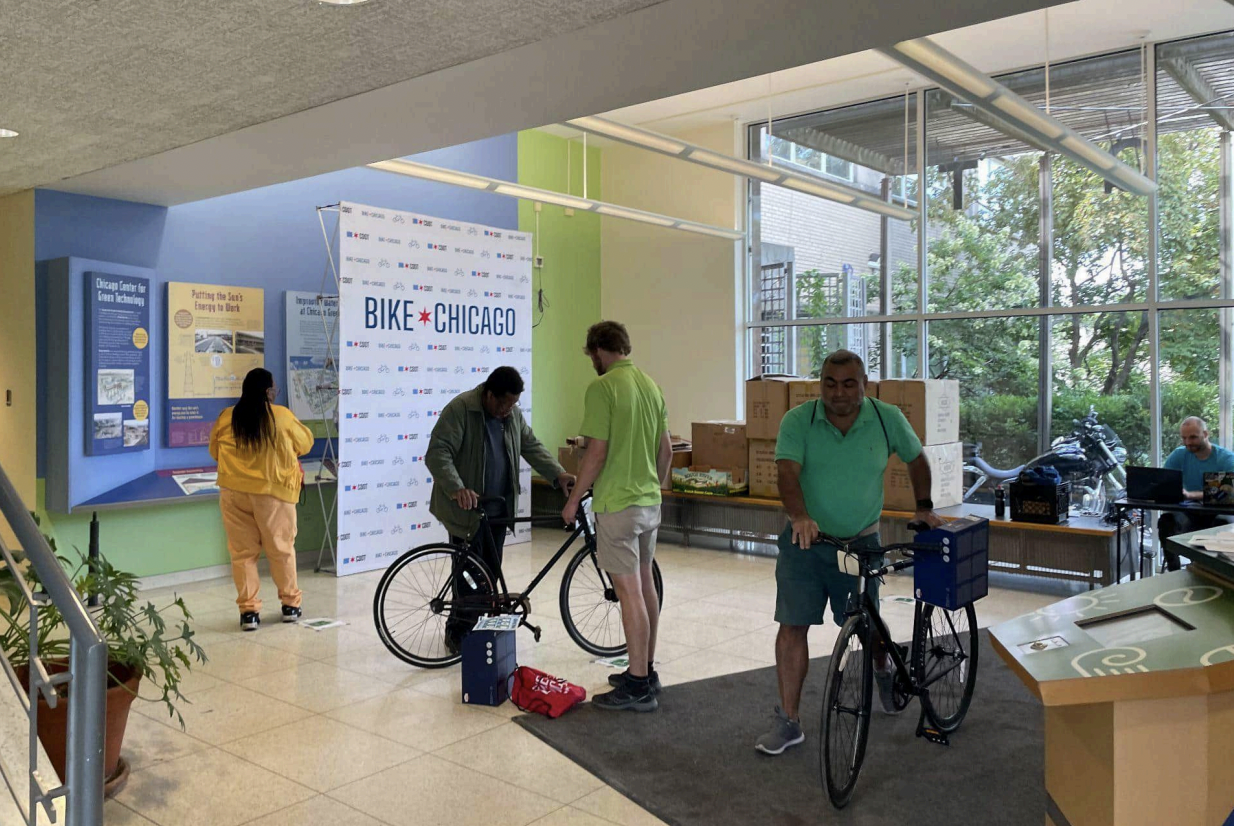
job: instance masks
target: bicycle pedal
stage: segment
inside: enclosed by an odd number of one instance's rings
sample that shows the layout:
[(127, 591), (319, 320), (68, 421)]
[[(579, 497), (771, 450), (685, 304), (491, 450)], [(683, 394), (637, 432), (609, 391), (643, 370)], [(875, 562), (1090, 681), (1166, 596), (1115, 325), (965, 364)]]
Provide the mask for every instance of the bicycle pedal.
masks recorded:
[(929, 725), (927, 725), (923, 714), (919, 721), (916, 736), (924, 738), (928, 742), (944, 746), (949, 746), (949, 738), (947, 734)]

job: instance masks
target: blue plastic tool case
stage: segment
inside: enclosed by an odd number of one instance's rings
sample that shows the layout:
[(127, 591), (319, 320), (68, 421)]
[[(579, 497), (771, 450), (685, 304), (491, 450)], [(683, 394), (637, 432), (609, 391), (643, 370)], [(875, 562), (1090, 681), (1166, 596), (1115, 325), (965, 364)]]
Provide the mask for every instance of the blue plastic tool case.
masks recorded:
[(914, 574), (915, 595), (918, 600), (949, 610), (955, 610), (985, 597), (988, 593), (989, 533), (989, 520), (975, 517), (965, 517), (917, 534), (913, 542), (943, 546), (940, 551), (919, 550), (915, 553)]
[(508, 697), (508, 681), (517, 666), (516, 657), (516, 632), (512, 630), (471, 631), (462, 641), (462, 699), (465, 704), (500, 706)]

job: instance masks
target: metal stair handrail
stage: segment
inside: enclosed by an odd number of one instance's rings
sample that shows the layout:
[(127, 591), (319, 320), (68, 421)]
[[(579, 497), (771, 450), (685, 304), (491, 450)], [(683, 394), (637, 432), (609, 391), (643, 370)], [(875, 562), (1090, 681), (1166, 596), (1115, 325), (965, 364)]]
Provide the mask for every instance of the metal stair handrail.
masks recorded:
[[(30, 605), (30, 643), (29, 686), (23, 686), (7, 656), (0, 650), (0, 662), (29, 719), (28, 801), (23, 801), (16, 780), (8, 776), (0, 764), (0, 774), (22, 813), (27, 826), (37, 826), (40, 805), (51, 822), (56, 822), (55, 800), (64, 796), (67, 826), (101, 826), (103, 819), (103, 775), (107, 646), (76, 590), (4, 471), (0, 465), (0, 511), (38, 577), (43, 590), (33, 594), (21, 574), (12, 553), (0, 539), (0, 553)], [(60, 786), (51, 789), (39, 772), (38, 701), (40, 693), (51, 708), (57, 706), (57, 686), (67, 683), (71, 688), (68, 694), (69, 709), (66, 754), (66, 776)], [(37, 624), (39, 608), (52, 604), (58, 609), (71, 637), (69, 671), (50, 677), (38, 653)]]

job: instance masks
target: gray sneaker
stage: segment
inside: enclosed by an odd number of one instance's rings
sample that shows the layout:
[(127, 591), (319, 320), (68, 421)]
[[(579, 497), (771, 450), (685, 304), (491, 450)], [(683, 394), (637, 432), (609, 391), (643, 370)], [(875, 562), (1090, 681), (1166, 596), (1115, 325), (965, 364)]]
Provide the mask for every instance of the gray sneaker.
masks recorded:
[(770, 731), (757, 739), (755, 749), (767, 755), (781, 755), (787, 748), (804, 743), (805, 737), (800, 722), (790, 721), (778, 705), (775, 709), (772, 727)]

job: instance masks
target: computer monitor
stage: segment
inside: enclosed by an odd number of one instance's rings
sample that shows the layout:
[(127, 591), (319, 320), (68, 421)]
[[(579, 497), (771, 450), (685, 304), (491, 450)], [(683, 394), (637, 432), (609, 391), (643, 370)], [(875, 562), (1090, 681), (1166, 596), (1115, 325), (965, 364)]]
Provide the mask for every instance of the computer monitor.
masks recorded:
[(1184, 500), (1184, 496), (1181, 471), (1168, 469), (1127, 466), (1127, 499), (1164, 504), (1177, 504)]

